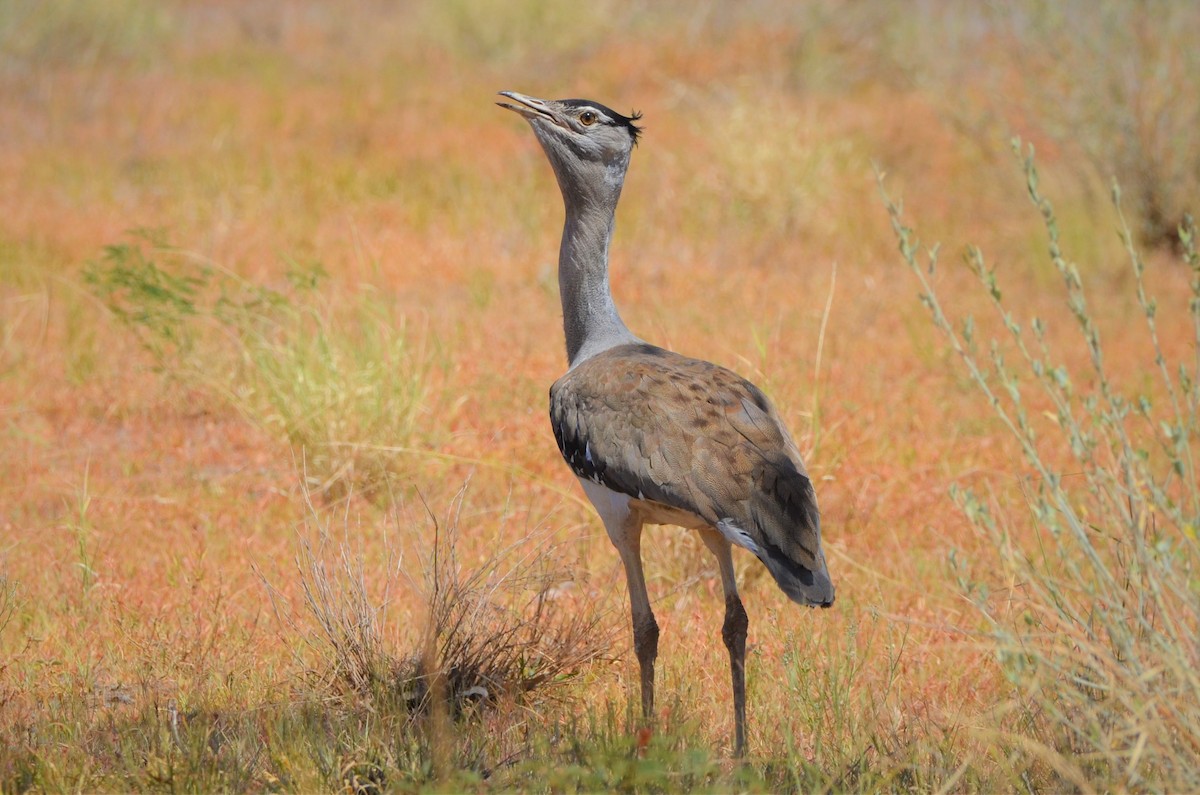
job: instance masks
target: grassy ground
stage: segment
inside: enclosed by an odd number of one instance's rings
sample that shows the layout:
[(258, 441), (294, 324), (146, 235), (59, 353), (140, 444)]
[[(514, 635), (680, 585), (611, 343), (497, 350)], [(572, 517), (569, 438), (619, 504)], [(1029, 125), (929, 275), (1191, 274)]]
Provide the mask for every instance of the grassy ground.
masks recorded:
[[(927, 316), (877, 190), (876, 167), (926, 238), (954, 254), (977, 243), (1002, 275), (1006, 305), (1046, 319), (1065, 366), (1087, 367), (1021, 168), (1007, 152), (1012, 133), (1036, 143), (1069, 256), (1079, 263), (1113, 377), (1158, 395), (1153, 357), (1129, 325), (1140, 316), (1128, 261), (1087, 140), (1061, 136), (1071, 119), (1045, 115), (1101, 101), (1082, 83), (1071, 104), (1047, 100), (1055, 65), (1010, 57), (1048, 31), (932, 4), (904, 16), (882, 3), (648, 8), (614, 0), (575, 10), (539, 2), (410, 4), (12, 2), (0, 12), (0, 410), (0, 790), (654, 789), (661, 790), (1165, 788), (1100, 767), (1063, 767), (1072, 749), (1039, 733), (990, 630), (1024, 587), (1003, 564), (1003, 550), (947, 496), (951, 484), (991, 493), (1020, 533), (1030, 533), (1027, 463)], [(546, 389), (564, 368), (554, 268), (562, 211), (551, 173), (525, 124), (491, 105), (498, 89), (590, 98), (646, 113), (613, 244), (614, 290), (627, 322), (646, 339), (730, 366), (763, 386), (790, 422), (817, 486), (838, 606), (819, 614), (793, 608), (749, 555), (736, 558), (748, 613), (749, 761), (729, 762), (732, 727), (718, 573), (700, 543), (678, 528), (652, 529), (643, 550), (662, 634), (657, 725), (641, 732), (621, 564), (559, 457), (545, 417)], [(1159, 231), (1147, 235), (1147, 290), (1164, 297), (1188, 295), (1190, 272)], [(944, 305), (1001, 329), (967, 269), (944, 265), (935, 278)], [(1168, 362), (1195, 356), (1186, 301), (1164, 300), (1156, 322)], [(1148, 32), (1128, 63), (1178, 65), (1184, 45)], [(437, 661), (500, 661), (482, 698)], [(1156, 206), (1172, 218), (1189, 189), (1173, 182)], [(989, 586), (994, 613), (979, 609), (968, 582)], [(1118, 63), (1136, 45), (1113, 39)]]

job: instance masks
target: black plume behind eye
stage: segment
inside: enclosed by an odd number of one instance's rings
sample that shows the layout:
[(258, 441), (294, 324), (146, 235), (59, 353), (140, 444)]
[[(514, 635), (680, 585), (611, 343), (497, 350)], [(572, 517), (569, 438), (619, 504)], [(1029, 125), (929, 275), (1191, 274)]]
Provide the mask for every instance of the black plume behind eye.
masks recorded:
[(634, 124), (633, 122), (641, 119), (643, 114), (639, 111), (634, 111), (630, 117), (622, 117), (625, 125), (630, 132), (634, 145), (637, 144), (643, 129), (642, 127)]
[(631, 137), (632, 141), (636, 146), (643, 128), (633, 123), (642, 117), (641, 112), (635, 112), (630, 116), (625, 116), (598, 102), (582, 99), (565, 99), (558, 101), (563, 105), (574, 108), (580, 108), (587, 107), (594, 108), (613, 120), (614, 126), (624, 127)]

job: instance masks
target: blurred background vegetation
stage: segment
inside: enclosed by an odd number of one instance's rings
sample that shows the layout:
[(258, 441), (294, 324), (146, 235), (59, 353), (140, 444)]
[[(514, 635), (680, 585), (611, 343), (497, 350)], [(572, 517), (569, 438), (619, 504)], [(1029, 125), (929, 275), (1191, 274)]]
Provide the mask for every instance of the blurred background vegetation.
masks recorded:
[[(594, 790), (1171, 789), (1194, 783), (1171, 742), (1194, 735), (1193, 651), (1157, 639), (1137, 666), (1089, 630), (1097, 577), (1131, 570), (1124, 540), (1138, 540), (1136, 564), (1171, 586), (1130, 588), (1194, 637), (1194, 533), (1178, 478), (1158, 492), (1177, 538), (1161, 556), (1144, 531), (1168, 532), (1162, 514), (1098, 513), (1116, 492), (1070, 491), (1080, 468), (1120, 465), (1119, 454), (1073, 460), (1049, 370), (1022, 374), (1038, 455), (1013, 441), (943, 335), (969, 322), (975, 340), (1008, 339), (1006, 310), (1044, 320), (1044, 338), (1083, 404), (1104, 379), (1156, 407), (1193, 395), (1194, 317), (1194, 267), (1181, 225), (1200, 197), (1200, 5), (1184, 0), (957, 3), (946, 0), (751, 0), (741, 3), (226, 0), (0, 0), (0, 729), (0, 789), (406, 789), (424, 786)], [(553, 178), (525, 125), (490, 104), (502, 88), (551, 97), (582, 96), (646, 115), (613, 242), (615, 292), (627, 321), (646, 338), (731, 366), (767, 388), (794, 430), (818, 486), (840, 606), (819, 619), (788, 609), (751, 559), (737, 561), (751, 620), (750, 764), (730, 766), (717, 574), (693, 538), (665, 529), (647, 538), (647, 558), (663, 636), (660, 692), (672, 694), (652, 735), (638, 734), (628, 694), (628, 643), (620, 565), (558, 456), (544, 419), (545, 389), (563, 369), (554, 260), (562, 212)], [(1111, 406), (1095, 418), (1111, 430), (1138, 418), (1136, 483), (1154, 485), (1164, 462), (1191, 460), (1196, 413), (1169, 421)], [(950, 252), (989, 251), (986, 268), (942, 267), (921, 287), (900, 260), (876, 172), (924, 238)], [(1056, 555), (1031, 553), (1057, 529), (1046, 494), (1070, 503), (1109, 540), (1054, 542)], [(1087, 285), (1087, 316), (1105, 352), (1101, 379), (1079, 338), (1072, 267)], [(1053, 216), (1028, 204), (1030, 165), (1012, 162), (1014, 135), (1036, 148), (1041, 194), (1054, 197)], [(491, 657), (506, 663), (484, 698), (464, 661)], [(1081, 663), (1109, 676), (1109, 700), (1084, 674), (1058, 703), (1055, 676), (1077, 676)], [(1117, 598), (1101, 617), (1160, 626)], [(939, 296), (951, 324), (930, 323), (916, 293)], [(1121, 183), (1129, 240), (1109, 199), (1113, 179)], [(1148, 316), (1159, 337), (1149, 346), (1129, 330)], [(1096, 548), (1098, 563), (1072, 569), (1072, 554)], [(1008, 378), (1004, 364), (980, 360), (983, 374)], [(923, 269), (914, 232), (904, 253)]]

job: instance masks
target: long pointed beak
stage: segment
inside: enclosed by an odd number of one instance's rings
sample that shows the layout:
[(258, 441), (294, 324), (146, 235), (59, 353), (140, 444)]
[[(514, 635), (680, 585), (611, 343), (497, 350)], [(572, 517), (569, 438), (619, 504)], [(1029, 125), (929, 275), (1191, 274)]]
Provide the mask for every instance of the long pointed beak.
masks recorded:
[(529, 119), (542, 119), (557, 124), (556, 116), (543, 100), (511, 91), (500, 91), (499, 94), (512, 100), (519, 104), (512, 104), (505, 102), (496, 102), (498, 106), (514, 111)]

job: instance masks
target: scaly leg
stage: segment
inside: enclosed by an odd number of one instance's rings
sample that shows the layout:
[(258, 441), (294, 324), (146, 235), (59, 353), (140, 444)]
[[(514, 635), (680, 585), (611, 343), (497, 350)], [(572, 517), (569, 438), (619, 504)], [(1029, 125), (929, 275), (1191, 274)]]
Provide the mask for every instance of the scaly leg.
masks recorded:
[(654, 659), (659, 656), (659, 624), (654, 619), (654, 611), (650, 609), (650, 597), (646, 590), (646, 576), (642, 571), (642, 520), (634, 511), (619, 517), (619, 527), (609, 526), (606, 518), (606, 530), (625, 567), (625, 580), (629, 582), (629, 599), (630, 613), (634, 622), (634, 650), (637, 654), (637, 663), (642, 675), (642, 716), (648, 720), (654, 716)]
[(652, 611), (645, 582), (640, 553), (640, 544), (642, 525), (640, 518), (632, 512), (622, 524), (621, 531), (610, 536), (617, 548), (625, 569), (630, 599), (635, 652), (639, 662), (642, 709), (645, 719), (652, 719), (654, 704), (654, 669), (658, 645), (659, 629)]
[(729, 652), (734, 706), (735, 737), (734, 752), (735, 757), (743, 757), (746, 749), (745, 680), (745, 651), (748, 623), (748, 619), (737, 590), (730, 543), (720, 532), (713, 528), (705, 528), (700, 530), (703, 541), (717, 559), (726, 603), (726, 611), (722, 631), (723, 640)]
[(630, 510), (630, 498), (584, 478), (580, 478), (581, 485), (603, 521), (607, 534), (619, 553), (626, 574), (630, 599), (635, 652), (639, 661), (643, 715), (648, 719), (652, 718), (654, 703), (654, 666), (657, 654), (659, 629), (652, 612), (646, 587), (640, 552), (642, 519), (636, 510)]

